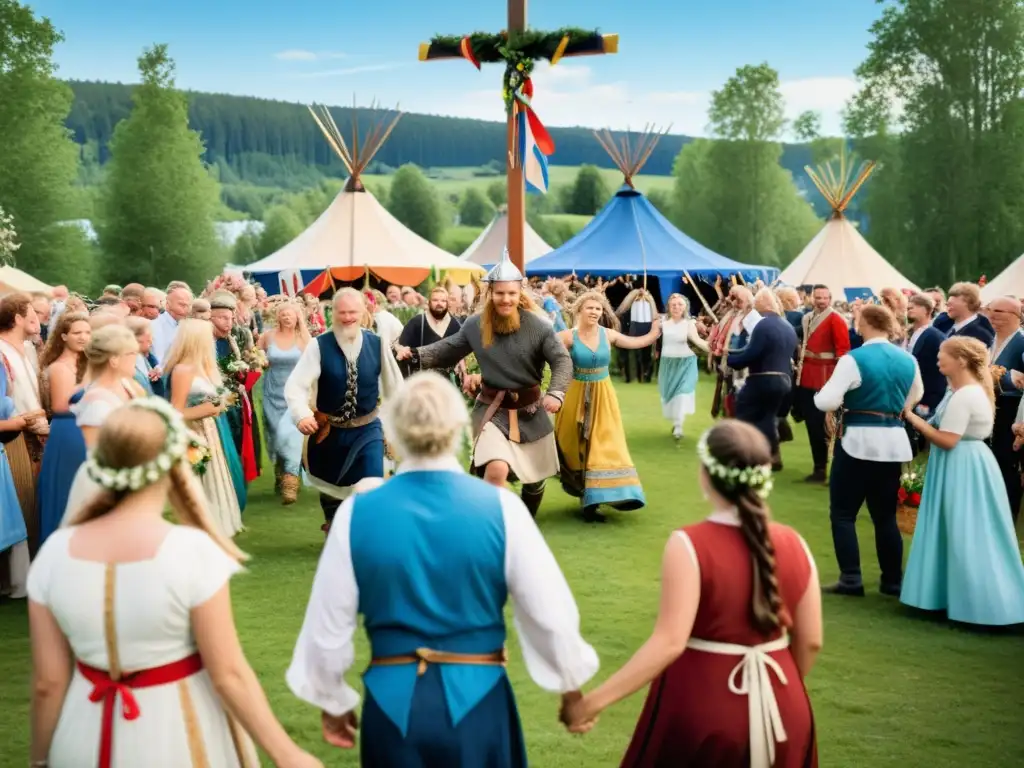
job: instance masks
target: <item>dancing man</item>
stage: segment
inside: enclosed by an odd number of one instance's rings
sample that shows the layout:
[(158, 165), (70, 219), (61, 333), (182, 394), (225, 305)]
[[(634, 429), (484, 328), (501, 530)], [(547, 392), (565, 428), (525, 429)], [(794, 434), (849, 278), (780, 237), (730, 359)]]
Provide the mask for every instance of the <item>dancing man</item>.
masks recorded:
[[(856, 330), (865, 342), (838, 362), (832, 376), (813, 399), (820, 412), (829, 414), (834, 437), (834, 462), (830, 479), (830, 514), (833, 540), (840, 573), (839, 582), (822, 589), (829, 593), (852, 596), (864, 596), (856, 523), (859, 510), (866, 502), (875, 530), (875, 539), (881, 574), (880, 591), (886, 595), (899, 597), (902, 583), (903, 541), (895, 519), (902, 463), (912, 460), (913, 452), (902, 418), (904, 411), (917, 405), (925, 391), (915, 357), (889, 341), (896, 322), (891, 312), (882, 306), (866, 305), (859, 312)], [(833, 414), (840, 411), (838, 420)]]
[(747, 378), (736, 396), (735, 409), (736, 418), (753, 425), (766, 437), (771, 448), (773, 471), (781, 471), (782, 465), (777, 416), (792, 386), (791, 378), (793, 361), (798, 345), (796, 333), (789, 321), (781, 315), (781, 307), (771, 289), (761, 288), (754, 300), (754, 308), (762, 316), (751, 331), (747, 345), (742, 349), (728, 353), (727, 365), (734, 370), (747, 369)]
[(379, 337), (361, 327), (366, 310), (363, 296), (355, 289), (343, 288), (334, 295), (331, 332), (322, 334), (307, 346), (285, 385), (285, 398), (296, 427), (306, 436), (303, 463), (312, 484), (318, 489), (325, 522), (322, 529), (327, 533), (338, 507), (351, 493), (356, 483), (367, 478), (384, 478), (384, 437), (378, 414), (378, 406), (382, 393), (386, 398), (394, 391), (399, 379), (391, 367), (382, 364), (383, 355), (388, 354)]
[(813, 310), (803, 316), (801, 328), (801, 343), (796, 372), (796, 393), (793, 404), (794, 418), (802, 418), (806, 425), (813, 461), (813, 473), (805, 478), (806, 482), (823, 483), (827, 481), (828, 450), (828, 438), (825, 427), (825, 416), (814, 404), (816, 395), (830, 379), (839, 359), (850, 351), (851, 346), (849, 329), (844, 319), (831, 306), (831, 293), (827, 286), (815, 284), (811, 292)]
[[(455, 335), (421, 348), (397, 347), (398, 360), (408, 360), (424, 369), (449, 369), (473, 352), (482, 371), (479, 377), (466, 377), (466, 391), (480, 390), (472, 414), (474, 438), (472, 470), (497, 487), (518, 479), (522, 484), (522, 500), (535, 517), (543, 497), (546, 479), (559, 473), (556, 443), (550, 416), (560, 410), (573, 370), (571, 358), (546, 318), (522, 289), (523, 275), (510, 261), (506, 250), (500, 262), (486, 276), (487, 289), (481, 313), (469, 317)], [(547, 392), (541, 391), (545, 363), (551, 367), (551, 379)]]

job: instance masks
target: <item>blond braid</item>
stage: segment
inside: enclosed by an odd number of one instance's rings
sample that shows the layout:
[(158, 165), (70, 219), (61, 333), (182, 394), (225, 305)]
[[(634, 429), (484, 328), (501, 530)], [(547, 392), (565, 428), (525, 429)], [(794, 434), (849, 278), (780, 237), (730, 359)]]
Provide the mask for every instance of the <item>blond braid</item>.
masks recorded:
[(199, 482), (187, 461), (181, 461), (172, 467), (169, 473), (171, 484), (169, 494), (169, 500), (177, 520), (181, 524), (202, 530), (229, 556), (239, 562), (247, 560), (248, 556), (220, 531), (210, 515), (206, 499)]
[(792, 624), (782, 599), (777, 577), (775, 551), (770, 535), (767, 513), (763, 501), (754, 493), (748, 490), (735, 499), (740, 521), (740, 529), (751, 553), (753, 585), (751, 607), (754, 626), (765, 636)]

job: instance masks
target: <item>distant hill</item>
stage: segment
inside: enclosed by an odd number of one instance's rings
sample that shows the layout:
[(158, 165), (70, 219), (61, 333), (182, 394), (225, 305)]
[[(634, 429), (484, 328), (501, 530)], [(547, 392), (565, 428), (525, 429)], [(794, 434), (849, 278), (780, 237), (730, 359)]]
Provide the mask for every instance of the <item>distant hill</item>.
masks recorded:
[[(345, 172), (303, 105), (242, 96), (189, 92), (189, 118), (191, 126), (201, 133), (207, 147), (207, 161), (220, 167), (224, 182), (246, 182), (276, 186), (301, 186), (309, 183), (309, 173), (342, 176)], [(394, 168), (410, 162), (425, 168), (503, 166), (506, 149), (506, 129), (504, 123), (406, 113), (376, 158), (376, 164)], [(108, 156), (107, 146), (116, 124), (130, 113), (132, 86), (116, 83), (69, 81), (75, 97), (67, 122), (87, 161), (105, 163)], [(551, 162), (561, 166), (588, 164), (610, 168), (614, 165), (587, 128), (551, 128), (557, 151)], [(674, 158), (691, 137), (670, 134), (662, 139), (644, 167), (645, 175), (671, 175)], [(805, 188), (803, 166), (811, 161), (807, 145), (786, 144), (781, 162)], [(332, 111), (344, 135), (352, 120), (352, 108), (337, 108)], [(371, 112), (359, 110), (360, 133), (364, 136), (375, 120)]]

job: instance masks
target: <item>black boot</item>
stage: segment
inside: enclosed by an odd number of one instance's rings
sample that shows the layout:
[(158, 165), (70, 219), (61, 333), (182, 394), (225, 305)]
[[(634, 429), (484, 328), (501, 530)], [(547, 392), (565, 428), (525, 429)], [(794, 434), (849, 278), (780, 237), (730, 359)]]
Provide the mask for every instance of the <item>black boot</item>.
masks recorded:
[(777, 426), (780, 442), (790, 442), (794, 440), (794, 435), (791, 426), (786, 418), (779, 418), (777, 421)]
[(583, 518), (585, 522), (599, 523), (603, 523), (607, 521), (607, 517), (598, 511), (600, 505), (590, 505), (583, 508)]
[(545, 480), (538, 483), (523, 484), (521, 494), (521, 498), (530, 513), (532, 517), (536, 518), (538, 512), (543, 498), (545, 487)]

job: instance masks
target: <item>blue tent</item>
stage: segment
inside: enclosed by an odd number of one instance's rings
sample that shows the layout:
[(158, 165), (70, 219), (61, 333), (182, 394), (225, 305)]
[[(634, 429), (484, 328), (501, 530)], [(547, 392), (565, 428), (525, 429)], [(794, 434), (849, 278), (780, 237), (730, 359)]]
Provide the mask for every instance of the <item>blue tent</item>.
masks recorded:
[(575, 272), (578, 277), (587, 275), (611, 278), (626, 274), (642, 274), (645, 263), (647, 275), (657, 277), (664, 302), (673, 292), (681, 292), (684, 269), (695, 279), (713, 283), (718, 276), (725, 280), (738, 273), (748, 284), (760, 279), (769, 284), (778, 276), (778, 269), (742, 264), (715, 253), (677, 229), (639, 192), (628, 186), (623, 186), (606, 206), (577, 235), (549, 254), (535, 259), (526, 265), (526, 276), (565, 276)]

